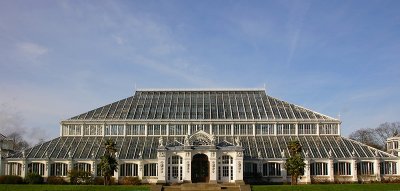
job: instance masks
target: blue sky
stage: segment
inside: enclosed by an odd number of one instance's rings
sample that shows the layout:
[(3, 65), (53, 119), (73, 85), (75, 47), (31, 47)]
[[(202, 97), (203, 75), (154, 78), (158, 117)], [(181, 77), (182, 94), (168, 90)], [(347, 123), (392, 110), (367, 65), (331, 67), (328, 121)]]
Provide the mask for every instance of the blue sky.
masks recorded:
[(13, 1), (0, 1), (0, 108), (2, 131), (22, 130), (33, 142), (39, 138), (49, 139), (59, 135), (59, 121), (132, 95), (135, 87), (142, 88), (261, 88), (266, 84), (267, 93), (272, 96), (319, 112), (342, 120), (342, 133), (346, 136), (356, 129), (374, 127), (384, 122), (399, 121), (400, 91), (400, 1), (307, 1), (227, 1), (39, 1)]

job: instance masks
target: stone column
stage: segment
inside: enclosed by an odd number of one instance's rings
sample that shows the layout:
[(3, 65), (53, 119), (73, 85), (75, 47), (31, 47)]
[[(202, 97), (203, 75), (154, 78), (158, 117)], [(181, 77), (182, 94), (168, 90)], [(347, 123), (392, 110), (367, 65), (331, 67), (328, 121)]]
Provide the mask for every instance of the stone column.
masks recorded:
[(376, 158), (374, 162), (374, 169), (376, 177), (376, 181), (381, 181), (380, 166), (380, 162), (381, 162), (379, 158)]
[(92, 177), (96, 177), (97, 175), (97, 166), (96, 161), (97, 160), (93, 159), (92, 164)]
[(138, 164), (138, 177), (141, 181), (143, 178), (143, 174), (144, 176), (143, 169), (143, 160), (140, 160)]
[(354, 182), (358, 182), (357, 169), (357, 161), (355, 157), (352, 157), (351, 162), (351, 173), (352, 177), (351, 181)]
[(191, 181), (191, 154), (190, 150), (186, 150), (185, 153), (184, 157), (183, 158), (183, 173), (182, 173), (183, 175), (182, 180), (186, 183), (190, 183)]
[(210, 178), (209, 183), (215, 183), (216, 185), (217, 181), (217, 160), (216, 153), (215, 151), (211, 151), (210, 154), (209, 160), (210, 164), (210, 168), (209, 170), (210, 174)]
[(305, 182), (306, 184), (310, 184), (311, 183), (311, 179), (310, 166), (310, 160), (309, 158), (305, 158), (304, 163), (305, 161), (305, 167), (304, 172)]
[(26, 177), (28, 168), (27, 165), (27, 161), (25, 157), (22, 159), (22, 166), (21, 173), (21, 177), (24, 178)]
[(328, 173), (329, 179), (327, 179), (331, 182), (334, 182), (334, 162), (332, 157), (331, 156), (328, 160)]
[(165, 172), (167, 168), (166, 167), (166, 150), (164, 146), (159, 146), (158, 151), (158, 169), (158, 177), (157, 184), (162, 184), (166, 183), (166, 172)]
[(241, 149), (237, 149), (236, 152), (236, 158), (234, 158), (234, 168), (233, 166), (234, 172), (234, 178), (235, 182), (240, 184), (244, 184), (243, 177), (244, 169), (243, 156), (242, 147), (239, 148)]

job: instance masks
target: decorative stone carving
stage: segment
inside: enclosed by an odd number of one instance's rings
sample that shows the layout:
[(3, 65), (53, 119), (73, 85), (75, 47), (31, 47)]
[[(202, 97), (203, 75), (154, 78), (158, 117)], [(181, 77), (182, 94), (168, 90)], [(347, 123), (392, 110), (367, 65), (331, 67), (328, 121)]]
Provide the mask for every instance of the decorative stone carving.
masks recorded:
[(165, 152), (159, 152), (159, 157), (165, 157)]
[(309, 156), (309, 154), (308, 149), (307, 152), (306, 150), (304, 154), (307, 159)]
[(186, 157), (190, 157), (191, 152), (190, 154), (190, 152), (186, 152)]
[(241, 143), (239, 137), (236, 137), (235, 140), (236, 146), (241, 146)]
[(189, 135), (186, 135), (184, 141), (184, 145), (186, 146), (190, 146), (189, 137)]
[(164, 172), (164, 162), (162, 161), (160, 162), (160, 166), (161, 174), (165, 173)]
[(214, 175), (216, 167), (215, 161), (212, 161), (212, 172)]
[(163, 139), (162, 135), (161, 137), (160, 135), (159, 142), (159, 147), (160, 147), (164, 146)]
[(331, 158), (332, 158), (333, 155), (332, 150), (329, 150), (328, 153), (328, 157)]
[(241, 170), (242, 166), (241, 161), (238, 161), (238, 171), (237, 169), (238, 173), (241, 173)]
[(237, 152), (237, 157), (242, 157), (242, 152)]
[(190, 163), (191, 162), (187, 161), (187, 173), (190, 173)]
[(284, 150), (282, 150), (281, 153), (282, 158), (286, 158), (286, 155)]
[(262, 158), (262, 154), (261, 151), (258, 151), (257, 154), (258, 154), (258, 158)]

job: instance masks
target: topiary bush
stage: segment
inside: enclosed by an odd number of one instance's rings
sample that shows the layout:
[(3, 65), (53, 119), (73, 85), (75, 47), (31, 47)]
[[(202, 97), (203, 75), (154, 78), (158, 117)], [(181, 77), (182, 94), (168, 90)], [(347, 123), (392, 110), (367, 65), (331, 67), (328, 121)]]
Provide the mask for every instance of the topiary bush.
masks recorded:
[(126, 185), (139, 185), (141, 184), (141, 180), (137, 177), (123, 177), (119, 182), (119, 184)]
[(4, 176), (0, 176), (0, 184), (22, 184), (23, 182), (23, 181), (22, 177), (13, 175), (2, 175)]
[(53, 184), (60, 185), (68, 183), (63, 179), (65, 178), (61, 177), (55, 176), (51, 176), (47, 178), (47, 184)]
[(41, 175), (33, 173), (30, 173), (26, 176), (25, 181), (26, 183), (31, 184), (42, 184), (44, 181), (43, 177)]

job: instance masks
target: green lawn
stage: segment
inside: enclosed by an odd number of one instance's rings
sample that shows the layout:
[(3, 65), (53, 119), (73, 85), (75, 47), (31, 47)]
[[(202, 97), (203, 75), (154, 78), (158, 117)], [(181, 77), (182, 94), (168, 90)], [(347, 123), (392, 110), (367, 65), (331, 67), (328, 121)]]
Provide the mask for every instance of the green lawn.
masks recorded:
[(98, 185), (45, 185), (47, 184), (40, 185), (36, 185), (22, 184), (16, 185), (4, 184), (0, 184), (0, 191), (146, 191), (150, 190), (148, 186), (138, 186), (116, 185), (108, 186)]
[(400, 191), (400, 184), (315, 184), (313, 185), (298, 185), (294, 186), (288, 185), (256, 185), (252, 186), (252, 191)]

